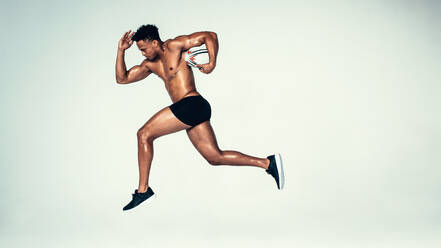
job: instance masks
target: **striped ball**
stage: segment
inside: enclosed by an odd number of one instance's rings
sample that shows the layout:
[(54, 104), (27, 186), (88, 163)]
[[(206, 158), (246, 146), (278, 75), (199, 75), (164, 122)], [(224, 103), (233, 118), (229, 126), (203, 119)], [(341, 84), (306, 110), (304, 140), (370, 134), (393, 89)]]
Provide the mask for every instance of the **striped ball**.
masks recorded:
[(195, 47), (197, 48), (190, 49), (186, 52), (185, 56), (185, 60), (189, 66), (196, 67), (197, 64), (204, 64), (209, 63), (209, 57), (208, 50), (205, 48)]

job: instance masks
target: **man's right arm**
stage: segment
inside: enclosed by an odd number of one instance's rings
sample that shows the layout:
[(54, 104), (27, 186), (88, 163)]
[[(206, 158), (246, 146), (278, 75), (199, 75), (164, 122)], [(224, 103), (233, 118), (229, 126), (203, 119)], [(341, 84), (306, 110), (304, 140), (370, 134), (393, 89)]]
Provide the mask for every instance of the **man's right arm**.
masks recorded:
[(125, 51), (125, 50), (118, 49), (117, 55), (116, 66), (116, 79), (117, 83), (122, 84), (127, 84), (141, 80), (145, 78), (153, 72), (147, 67), (146, 62), (147, 61), (144, 61), (139, 65), (134, 66), (127, 71), (124, 59)]

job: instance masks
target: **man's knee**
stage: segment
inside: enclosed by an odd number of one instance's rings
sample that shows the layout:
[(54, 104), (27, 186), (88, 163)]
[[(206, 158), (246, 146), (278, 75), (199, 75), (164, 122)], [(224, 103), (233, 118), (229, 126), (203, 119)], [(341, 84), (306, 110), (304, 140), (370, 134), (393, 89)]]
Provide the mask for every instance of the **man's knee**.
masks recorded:
[(155, 138), (153, 134), (150, 130), (149, 128), (142, 128), (137, 131), (138, 142), (143, 143), (141, 144), (149, 143), (153, 142)]
[(221, 165), (222, 163), (222, 152), (221, 152), (214, 154), (206, 157), (206, 159), (210, 165), (216, 166), (217, 165)]
[(210, 160), (212, 159), (208, 160), (207, 158), (207, 160), (209, 164), (214, 166), (218, 165), (222, 165), (221, 164), (219, 160)]

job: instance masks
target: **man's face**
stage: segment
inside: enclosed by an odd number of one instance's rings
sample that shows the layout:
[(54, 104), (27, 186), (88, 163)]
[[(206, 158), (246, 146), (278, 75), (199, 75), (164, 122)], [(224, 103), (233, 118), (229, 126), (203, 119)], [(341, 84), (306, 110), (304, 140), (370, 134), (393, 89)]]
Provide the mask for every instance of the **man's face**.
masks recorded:
[(158, 43), (155, 41), (141, 40), (136, 42), (139, 49), (144, 57), (145, 57), (149, 60), (151, 60), (151, 61), (155, 59), (157, 55), (156, 49), (155, 49), (157, 45), (156, 43)]

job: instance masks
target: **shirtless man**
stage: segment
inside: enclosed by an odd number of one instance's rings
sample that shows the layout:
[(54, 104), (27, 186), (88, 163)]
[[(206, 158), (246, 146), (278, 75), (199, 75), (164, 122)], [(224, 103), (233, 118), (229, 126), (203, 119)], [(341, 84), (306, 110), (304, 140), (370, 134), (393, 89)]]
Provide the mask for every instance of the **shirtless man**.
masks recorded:
[[(213, 32), (196, 32), (189, 35), (183, 35), (163, 42), (159, 37), (158, 28), (154, 25), (143, 25), (134, 33), (130, 31), (126, 32), (119, 41), (116, 63), (116, 81), (120, 84), (127, 84), (144, 79), (152, 73), (158, 76), (164, 81), (165, 87), (172, 100), (173, 104), (162, 109), (151, 117), (137, 132), (138, 144), (139, 186), (132, 195), (132, 199), (122, 210), (128, 210), (134, 208), (154, 194), (148, 183), (150, 169), (153, 156), (153, 142), (156, 138), (185, 129), (190, 140), (201, 155), (212, 165), (254, 166), (262, 168), (275, 179), (278, 189), (282, 189), (284, 185), (284, 177), (282, 163), (280, 154), (271, 155), (265, 158), (254, 157), (235, 151), (219, 149), (214, 132), (210, 123), (211, 107), (207, 100), (200, 95), (196, 89), (192, 68), (188, 66), (184, 58), (185, 53), (188, 49), (205, 44), (209, 54), (209, 63), (197, 65), (200, 71), (207, 74), (213, 71), (216, 65), (218, 46), (217, 34)], [(124, 59), (125, 50), (130, 47), (135, 41), (138, 48), (146, 59), (138, 65), (134, 66), (127, 71)]]

